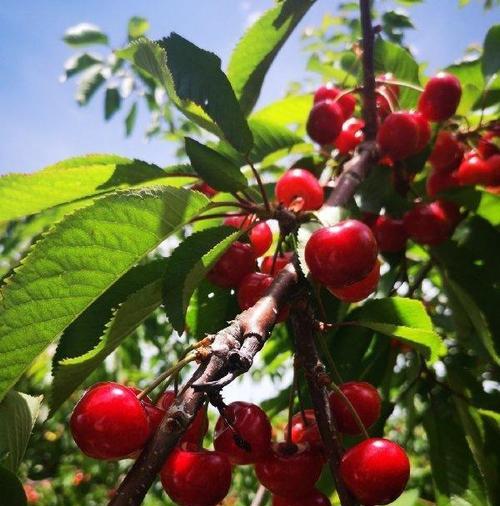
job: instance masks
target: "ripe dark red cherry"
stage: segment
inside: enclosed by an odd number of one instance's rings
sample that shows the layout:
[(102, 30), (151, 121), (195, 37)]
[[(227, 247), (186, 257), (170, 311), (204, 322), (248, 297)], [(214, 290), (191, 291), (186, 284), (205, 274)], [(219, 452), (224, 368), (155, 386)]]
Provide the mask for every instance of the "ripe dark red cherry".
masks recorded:
[(163, 488), (171, 499), (181, 506), (214, 506), (224, 499), (230, 489), (232, 473), (231, 465), (227, 456), (220, 452), (197, 449), (190, 445), (183, 445), (174, 449), (163, 466), (160, 475)]
[(272, 506), (331, 506), (331, 503), (327, 496), (322, 493), (316, 489), (313, 489), (311, 493), (307, 496), (294, 499), (286, 498), (275, 495), (273, 495), (272, 502)]
[(233, 465), (241, 465), (254, 463), (266, 456), (270, 449), (271, 445), (272, 428), (266, 413), (257, 405), (245, 402), (233, 402), (226, 407), (224, 411), (224, 415), (230, 423), (238, 436), (248, 445), (248, 450), (239, 445), (235, 438), (235, 433), (226, 423), (221, 416), (216, 423), (214, 435), (214, 448), (218, 451), (226, 454)]
[(252, 223), (255, 217), (254, 215), (243, 215), (245, 216), (228, 215), (223, 219), (223, 224), (229, 227), (232, 227), (237, 229), (248, 230)]
[(219, 192), (210, 186), (205, 182), (201, 182), (194, 185), (192, 186), (193, 190), (196, 190), (204, 194), (208, 197), (210, 198), (217, 194)]
[[(349, 400), (365, 427), (368, 428), (376, 422), (380, 415), (381, 405), (381, 398), (374, 386), (366, 382), (356, 382), (354, 381), (345, 383), (339, 387), (340, 389)], [(333, 417), (334, 417), (340, 431), (346, 434), (353, 435), (359, 435), (361, 431), (344, 399), (337, 393), (332, 392), (329, 399)]]
[(318, 209), (322, 206), (324, 199), (324, 195), (323, 190), (315, 176), (310, 172), (304, 169), (297, 168), (286, 171), (277, 182), (275, 189), (276, 199), (281, 203), (288, 207), (298, 199), (302, 199), (302, 210), (314, 210)]
[(307, 132), (310, 138), (315, 142), (321, 145), (329, 144), (333, 144), (341, 130), (345, 117), (341, 108), (338, 104), (331, 100), (326, 100), (321, 102), (316, 103), (311, 110), (306, 125)]
[(410, 156), (416, 152), (419, 145), (419, 126), (413, 114), (401, 111), (392, 113), (386, 118), (380, 127), (377, 139), (383, 154), (388, 156), (394, 161), (401, 160)]
[(351, 303), (363, 300), (376, 291), (377, 286), (380, 279), (380, 264), (377, 259), (374, 266), (368, 275), (355, 283), (342, 287), (326, 287), (331, 293), (342, 301)]
[(500, 185), (500, 154), (496, 154), (489, 157), (486, 161), (490, 175), (488, 181), (487, 185), (490, 186), (495, 187)]
[(438, 122), (443, 121), (454, 115), (460, 101), (462, 91), (460, 82), (454, 75), (444, 72), (440, 72), (428, 81), (419, 99), (418, 106), (418, 111), (422, 113), (429, 121)]
[(313, 233), (306, 245), (305, 252), (305, 259), (313, 277), (325, 285), (332, 287), (342, 287), (356, 282), (368, 275), (373, 268), (377, 257), (377, 243), (369, 227), (360, 221), (354, 220), (346, 220), (338, 223), (333, 226), (322, 228)]
[(351, 117), (354, 111), (356, 103), (356, 98), (350, 93), (343, 95), (340, 99), (336, 99), (343, 91), (338, 88), (334, 87), (330, 85), (325, 85), (327, 86), (322, 86), (315, 92), (314, 97), (314, 104), (324, 101), (329, 100), (335, 101), (340, 106), (345, 120)]
[(130, 388), (113, 382), (97, 383), (87, 391), (76, 405), (70, 419), (70, 428), (74, 439), (79, 448), (88, 456), (98, 459), (117, 459), (124, 458), (143, 447), (150, 434), (150, 428), (147, 414), (145, 408)]
[[(317, 424), (315, 415), (313, 409), (306, 409), (303, 414), (300, 412), (296, 414), (292, 418), (291, 437), (291, 441), (296, 444), (309, 444), (312, 449), (322, 449), (323, 447), (321, 436)], [(284, 431), (286, 435), (288, 429), (288, 425)]]
[[(191, 424), (183, 435), (180, 441), (182, 443), (189, 443), (197, 445), (200, 445), (208, 430), (208, 420), (206, 408), (204, 408), (199, 410)], [(166, 412), (175, 400), (175, 392), (172, 390), (168, 390), (157, 400), (157, 406)]]
[(417, 124), (418, 130), (418, 140), (416, 150), (415, 152), (417, 153), (423, 150), (429, 142), (431, 137), (431, 130), (430, 125), (427, 119), (419, 112), (412, 113), (412, 115)]
[(441, 172), (434, 170), (432, 170), (427, 179), (426, 184), (426, 191), (429, 196), (433, 197), (442, 192), (459, 185), (459, 181), (456, 172)]
[(365, 505), (384, 505), (392, 502), (403, 492), (408, 480), (410, 471), (410, 463), (404, 450), (397, 444), (383, 438), (371, 438), (358, 444), (347, 451), (342, 458), (340, 466), (340, 474), (346, 486), (359, 502)]
[(460, 165), (457, 172), (456, 177), (460, 185), (489, 185), (491, 180), (491, 175), (490, 168), (487, 162), (478, 156), (474, 156), (465, 159)]
[(274, 276), (288, 264), (292, 261), (293, 256), (293, 252), (285, 252), (281, 255), (278, 255), (274, 263), (274, 270), (273, 267), (273, 256), (267, 256), (263, 258), (261, 266), (261, 272)]
[(269, 226), (266, 222), (261, 222), (252, 228), (249, 233), (249, 237), (256, 257), (259, 257), (266, 253), (270, 247), (273, 239), (271, 230)]
[(462, 160), (464, 152), (463, 145), (459, 143), (453, 134), (447, 131), (440, 131), (438, 135), (429, 159), (429, 161), (435, 170), (441, 172), (450, 172), (456, 169)]
[(227, 288), (232, 287), (236, 287), (247, 274), (255, 270), (256, 267), (255, 256), (251, 245), (235, 241), (219, 259), (212, 269), (207, 273), (207, 279), (215, 285)]
[(403, 220), (392, 218), (387, 215), (382, 215), (377, 217), (372, 226), (372, 230), (378, 245), (378, 247), (381, 252), (394, 253), (404, 250), (406, 248), (407, 236), (406, 229), (405, 231)]
[(363, 132), (364, 122), (361, 120), (355, 118), (351, 118), (344, 122), (340, 133), (335, 142), (335, 146), (338, 150), (340, 154), (344, 155), (355, 149), (363, 140), (364, 136)]
[(289, 443), (274, 443), (266, 458), (255, 465), (255, 469), (258, 481), (274, 494), (295, 499), (310, 494), (321, 473), (323, 462), (307, 445), (292, 445), (292, 451), (291, 452)]
[(435, 201), (431, 203), (422, 203), (418, 204), (412, 209), (405, 214), (404, 219), (405, 228), (408, 234), (415, 242), (430, 245), (436, 245), (441, 243), (448, 239), (451, 235), (460, 218), (460, 214), (456, 205), (450, 202), (442, 201)]
[(482, 158), (486, 160), (491, 156), (495, 155), (500, 153), (500, 146), (499, 142), (500, 134), (500, 126), (497, 126), (496, 129), (485, 132), (479, 140), (477, 146), (478, 151)]

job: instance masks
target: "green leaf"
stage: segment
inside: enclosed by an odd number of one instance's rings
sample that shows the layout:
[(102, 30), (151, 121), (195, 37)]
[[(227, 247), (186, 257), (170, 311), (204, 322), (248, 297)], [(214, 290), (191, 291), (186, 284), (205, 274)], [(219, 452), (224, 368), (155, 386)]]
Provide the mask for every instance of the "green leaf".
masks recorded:
[(132, 187), (143, 185), (165, 183), (171, 186), (180, 186), (194, 180), (187, 177), (176, 178), (167, 176), (166, 172), (155, 165), (114, 155), (89, 155), (68, 159), (31, 174), (10, 174), (0, 178), (0, 222), (15, 219), (38, 212), (54, 206), (117, 189)]
[(86, 105), (104, 82), (105, 82), (105, 78), (103, 74), (104, 67), (100, 64), (95, 64), (87, 69), (82, 76), (77, 88), (75, 98), (78, 104), (82, 106)]
[(0, 403), (0, 455), (6, 455), (6, 458), (2, 460), (2, 465), (15, 474), (21, 462), (28, 443), (29, 438), (40, 408), (42, 397), (34, 397), (11, 390)]
[(263, 82), (266, 74), (279, 51), (302, 18), (313, 4), (315, 0), (285, 0), (265, 12), (246, 32), (240, 40), (232, 53), (227, 72), (232, 85), (240, 102), (242, 109), (246, 115), (253, 109), (260, 94)]
[(129, 40), (133, 40), (142, 36), (150, 29), (150, 25), (147, 19), (142, 17), (134, 16), (128, 21), (128, 34)]
[[(27, 498), (22, 485), (18, 477), (13, 473), (0, 465), (0, 490), (2, 499), (1, 500), (5, 506), (27, 506)], [(2, 501), (6, 500), (6, 502)]]
[(130, 109), (125, 119), (125, 127), (126, 137), (130, 136), (134, 128), (136, 122), (137, 116), (137, 102), (135, 102)]
[(173, 252), (168, 261), (164, 278), (163, 295), (164, 307), (170, 322), (175, 329), (180, 333), (184, 330), (186, 313), (191, 296), (213, 265), (232, 243), (243, 233), (239, 230), (235, 232), (234, 228), (222, 226), (223, 227), (211, 228), (195, 233), (182, 242)]
[(89, 23), (81, 23), (67, 29), (63, 37), (64, 42), (73, 47), (78, 47), (96, 44), (108, 45), (108, 38), (106, 34), (101, 31), (99, 27)]
[(348, 316), (349, 321), (354, 319), (356, 324), (392, 337), (396, 337), (419, 349), (430, 363), (435, 362), (446, 350), (445, 346), (440, 337), (433, 329), (432, 323), (422, 303), (417, 300), (398, 297), (374, 299), (368, 301), (360, 308)]
[(102, 64), (102, 57), (86, 53), (73, 56), (67, 60), (64, 65), (64, 79), (67, 79), (94, 65), (98, 64)]
[(158, 246), (165, 238), (178, 230), (206, 207), (208, 199), (198, 192), (167, 187), (157, 187), (135, 191), (122, 191), (96, 200), (93, 205), (78, 210), (51, 229), (44, 238), (37, 243), (14, 274), (4, 285), (0, 302), (0, 399), (30, 365), (34, 358), (61, 334), (63, 330), (106, 290), (148, 253)]
[(313, 98), (311, 94), (304, 95), (292, 95), (268, 105), (252, 114), (250, 118), (250, 126), (253, 120), (257, 120), (269, 122), (275, 125), (285, 126), (296, 125), (305, 125), (307, 118), (313, 102)]
[(245, 176), (241, 173), (240, 168), (227, 158), (210, 148), (186, 136), (185, 141), (185, 147), (186, 153), (190, 160), (193, 168), (200, 177), (212, 187), (221, 191), (233, 192), (245, 189), (248, 185)]
[(105, 98), (105, 120), (108, 120), (119, 110), (121, 102), (121, 97), (119, 91), (117, 87), (108, 87), (106, 91)]
[(500, 53), (499, 49), (500, 45), (500, 23), (490, 28), (486, 36), (483, 46), (482, 67), (482, 71), (487, 83), (500, 69)]

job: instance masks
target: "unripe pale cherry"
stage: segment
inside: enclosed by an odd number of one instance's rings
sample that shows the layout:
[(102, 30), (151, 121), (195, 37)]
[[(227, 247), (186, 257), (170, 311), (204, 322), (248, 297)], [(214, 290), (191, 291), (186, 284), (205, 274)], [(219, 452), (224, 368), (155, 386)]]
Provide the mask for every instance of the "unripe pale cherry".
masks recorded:
[(344, 220), (330, 227), (321, 228), (312, 234), (305, 247), (305, 259), (312, 276), (321, 283), (331, 287), (342, 287), (356, 282), (367, 276), (373, 268), (377, 257), (377, 244), (372, 232), (368, 226), (357, 220)]
[(406, 248), (407, 236), (403, 221), (402, 219), (396, 219), (386, 215), (377, 216), (371, 227), (380, 251), (388, 253), (396, 253), (402, 251)]
[(380, 262), (377, 260), (371, 271), (367, 276), (356, 282), (346, 286), (340, 287), (331, 287), (327, 286), (327, 289), (335, 296), (342, 301), (351, 303), (363, 300), (376, 291), (377, 286), (380, 279)]
[(338, 104), (331, 100), (326, 100), (321, 102), (316, 103), (310, 111), (306, 126), (307, 132), (310, 138), (315, 142), (321, 145), (332, 144), (338, 136), (341, 130), (345, 117), (341, 108)]
[[(230, 428), (224, 419), (220, 416), (215, 426), (214, 439), (214, 448), (218, 451), (226, 454), (233, 465), (241, 465), (254, 463), (265, 457), (271, 447), (272, 428), (266, 413), (257, 405), (245, 402), (233, 402), (224, 408), (224, 415), (231, 425)], [(247, 448), (242, 447), (242, 444), (238, 444), (237, 438), (241, 438), (243, 445), (248, 445)]]
[(401, 111), (392, 113), (384, 120), (379, 129), (377, 138), (382, 154), (389, 156), (394, 161), (402, 160), (416, 153), (419, 142), (419, 138), (420, 128), (413, 114)]
[(335, 101), (340, 107), (342, 111), (345, 120), (352, 116), (355, 108), (356, 102), (355, 96), (349, 93), (345, 94), (338, 99), (337, 97), (344, 91), (331, 85), (325, 85), (327, 86), (322, 86), (315, 92), (314, 97), (314, 104), (324, 101), (329, 100)]
[(272, 502), (272, 506), (331, 506), (331, 503), (327, 496), (322, 493), (316, 489), (313, 489), (310, 494), (304, 497), (296, 498), (286, 498), (275, 495), (273, 495)]
[(335, 142), (335, 146), (338, 150), (340, 154), (344, 155), (355, 149), (363, 140), (364, 136), (363, 132), (364, 122), (356, 118), (351, 118), (343, 123), (341, 131)]
[(255, 256), (251, 245), (235, 241), (225, 252), (219, 259), (213, 267), (207, 274), (207, 279), (214, 284), (225, 288), (236, 287), (247, 274), (255, 270), (256, 267)]
[(227, 456), (219, 452), (200, 449), (188, 444), (183, 444), (173, 450), (167, 459), (160, 473), (161, 481), (164, 489), (170, 498), (177, 504), (181, 506), (213, 506), (223, 500), (230, 488), (232, 475), (231, 465)]
[(124, 458), (142, 448), (150, 435), (150, 424), (144, 405), (137, 399), (136, 395), (129, 387), (111, 382), (103, 382), (95, 385), (86, 392), (75, 407), (70, 419), (70, 427), (74, 440), (83, 453), (93, 458), (100, 459), (117, 459)]
[(454, 75), (444, 72), (440, 72), (428, 81), (418, 101), (418, 109), (429, 121), (436, 122), (444, 121), (454, 115), (460, 101), (462, 91), (460, 81)]
[[(291, 438), (291, 442), (297, 444), (310, 444), (311, 449), (322, 450), (323, 446), (322, 440), (316, 420), (315, 414), (313, 409), (307, 409), (302, 412), (297, 413), (292, 417)], [(288, 433), (288, 425), (283, 432)]]
[(438, 135), (432, 152), (429, 157), (429, 161), (435, 170), (439, 172), (451, 172), (458, 167), (463, 157), (464, 151), (463, 145), (458, 141), (454, 135), (450, 132), (442, 130)]
[(386, 439), (378, 438), (370, 438), (349, 449), (342, 458), (340, 466), (340, 475), (346, 486), (359, 502), (364, 505), (384, 505), (392, 502), (401, 495), (408, 481), (410, 470), (409, 460), (404, 450), (398, 445)]
[[(293, 260), (293, 252), (285, 252), (282, 254), (277, 254), (275, 261), (273, 256), (267, 256), (263, 258), (260, 269), (264, 273), (274, 276), (280, 271), (289, 263)], [(274, 269), (273, 266), (273, 261), (274, 263)]]
[(458, 177), (457, 172), (441, 172), (434, 170), (432, 170), (429, 175), (426, 182), (426, 192), (430, 197), (434, 197), (438, 194), (451, 188), (459, 186), (459, 181)]
[(277, 182), (275, 189), (276, 199), (281, 203), (288, 207), (298, 199), (302, 199), (302, 210), (314, 210), (318, 209), (322, 206), (324, 199), (324, 193), (322, 188), (319, 183), (318, 179), (310, 172), (304, 169), (296, 168), (286, 171)]

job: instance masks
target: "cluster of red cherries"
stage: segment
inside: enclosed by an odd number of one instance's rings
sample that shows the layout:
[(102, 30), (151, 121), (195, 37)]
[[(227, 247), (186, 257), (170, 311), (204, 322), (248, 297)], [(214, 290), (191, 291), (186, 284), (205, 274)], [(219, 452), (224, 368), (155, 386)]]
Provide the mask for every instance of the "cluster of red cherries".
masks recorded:
[[(257, 405), (245, 402), (234, 402), (223, 407), (215, 427), (213, 441), (214, 451), (203, 449), (202, 442), (209, 428), (206, 407), (199, 411), (194, 420), (164, 464), (160, 476), (164, 489), (171, 499), (181, 506), (214, 506), (225, 498), (231, 486), (232, 466), (254, 464), (257, 478), (273, 495), (273, 506), (330, 506), (330, 500), (315, 487), (326, 461), (324, 449), (313, 409), (307, 409), (296, 414), (291, 419), (291, 426), (285, 428), (286, 440), (274, 443), (272, 426), (265, 412)], [(92, 458), (108, 460), (135, 458), (152, 435), (175, 398), (174, 391), (165, 391), (155, 404), (148, 397), (138, 398), (139, 390), (116, 383), (98, 383), (88, 390), (76, 406), (71, 417), (70, 426), (75, 442), (84, 453)], [(397, 498), (403, 491), (409, 476), (409, 460), (403, 449), (391, 441), (380, 438), (368, 438), (349, 449), (341, 459), (340, 474), (345, 485), (358, 500), (364, 505), (386, 504)], [(342, 393), (330, 393), (330, 411), (340, 432), (355, 437), (362, 433), (361, 423), (367, 429), (380, 417), (381, 400), (377, 391), (371, 384), (363, 382), (348, 382), (338, 387)], [(356, 410), (358, 421), (351, 413)]]

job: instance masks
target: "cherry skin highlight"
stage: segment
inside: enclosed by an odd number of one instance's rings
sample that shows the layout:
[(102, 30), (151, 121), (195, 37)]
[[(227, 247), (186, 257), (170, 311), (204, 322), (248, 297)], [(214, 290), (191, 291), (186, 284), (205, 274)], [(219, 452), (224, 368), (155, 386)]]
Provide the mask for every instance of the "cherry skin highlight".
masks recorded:
[(351, 303), (363, 300), (376, 291), (377, 286), (380, 279), (380, 264), (377, 259), (373, 268), (367, 276), (356, 282), (343, 287), (326, 287), (331, 293), (342, 301)]
[(75, 407), (70, 419), (70, 427), (74, 440), (83, 453), (93, 458), (106, 460), (124, 458), (142, 448), (150, 435), (150, 427), (147, 413), (143, 405), (130, 388), (113, 382), (103, 382), (95, 385), (86, 392)]
[(438, 135), (429, 159), (429, 161), (435, 170), (439, 172), (446, 172), (448, 173), (456, 169), (459, 165), (463, 157), (464, 152), (463, 145), (457, 140), (453, 134), (447, 131), (440, 131)]
[(334, 101), (338, 104), (342, 111), (345, 120), (352, 116), (355, 108), (356, 102), (356, 98), (350, 93), (343, 95), (340, 99), (336, 99), (343, 91), (336, 87), (329, 85), (325, 85), (327, 86), (322, 86), (315, 92), (314, 97), (314, 104), (316, 104), (328, 100)]
[(327, 496), (322, 493), (316, 489), (313, 489), (311, 493), (307, 496), (296, 499), (291, 499), (273, 495), (272, 502), (272, 506), (331, 506), (331, 503)]
[(222, 417), (219, 417), (215, 427), (214, 438), (214, 448), (218, 451), (226, 454), (232, 465), (241, 465), (254, 463), (262, 459), (269, 452), (271, 445), (272, 428), (266, 413), (257, 405), (245, 402), (233, 402), (226, 407), (224, 411), (224, 415), (235, 430), (237, 435), (249, 446), (248, 450), (241, 447), (237, 442), (235, 438), (235, 434)]
[(216, 451), (199, 450), (189, 445), (183, 445), (174, 449), (163, 466), (160, 476), (163, 487), (170, 498), (181, 506), (214, 506), (224, 499), (230, 489), (232, 473), (231, 465), (226, 455)]
[(378, 245), (380, 252), (395, 253), (402, 251), (406, 248), (407, 236), (403, 221), (402, 219), (396, 219), (386, 215), (381, 215), (376, 218), (372, 226), (372, 230)]
[(383, 438), (370, 438), (349, 449), (342, 458), (340, 466), (340, 474), (346, 486), (359, 502), (365, 505), (384, 505), (392, 502), (403, 492), (408, 480), (410, 471), (410, 463), (404, 450), (397, 444)]
[(370, 228), (362, 222), (355, 220), (344, 220), (331, 227), (325, 227), (314, 232), (307, 242), (305, 250), (305, 259), (313, 277), (325, 285), (332, 287), (342, 287), (356, 282), (368, 275), (373, 268), (376, 260), (378, 251), (376, 241)]
[(413, 115), (407, 112), (395, 112), (388, 115), (380, 127), (377, 138), (382, 153), (390, 157), (391, 160), (396, 161), (404, 159), (416, 153), (419, 143), (419, 126)]
[(274, 263), (274, 270), (273, 267), (273, 256), (267, 256), (263, 258), (261, 266), (261, 271), (264, 273), (275, 276), (279, 271), (283, 269), (286, 265), (292, 261), (293, 257), (293, 252), (285, 252), (281, 255), (278, 255)]
[(423, 92), (420, 96), (418, 104), (418, 111), (422, 113), (429, 121), (436, 122), (444, 121), (454, 115), (460, 101), (462, 91), (460, 82), (454, 75), (444, 72), (440, 72), (429, 80), (426, 85)]
[[(308, 444), (312, 449), (323, 450), (323, 445), (313, 408), (304, 410), (304, 415), (300, 412), (295, 414), (292, 418), (291, 438), (291, 442), (297, 444)], [(288, 426), (284, 429), (285, 435), (288, 431)]]
[(318, 209), (323, 205), (324, 197), (324, 192), (317, 179), (312, 173), (304, 169), (296, 168), (287, 171), (281, 176), (276, 185), (275, 189), (276, 199), (287, 207), (291, 205), (295, 200), (299, 198), (303, 200), (302, 210), (314, 210)]
[(236, 287), (247, 274), (254, 271), (256, 267), (255, 258), (253, 249), (250, 245), (236, 241), (225, 252), (219, 259), (212, 269), (207, 273), (207, 279), (215, 285), (226, 288)]
[(307, 121), (306, 128), (309, 137), (315, 142), (321, 145), (329, 144), (333, 144), (340, 132), (345, 118), (341, 107), (333, 101), (329, 100), (316, 103), (311, 110)]

